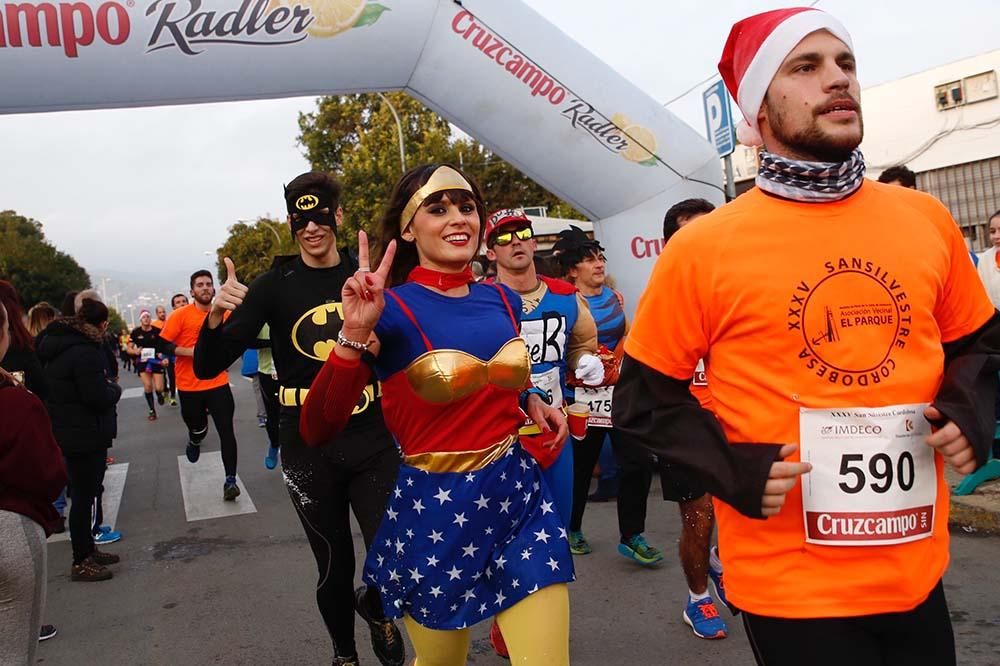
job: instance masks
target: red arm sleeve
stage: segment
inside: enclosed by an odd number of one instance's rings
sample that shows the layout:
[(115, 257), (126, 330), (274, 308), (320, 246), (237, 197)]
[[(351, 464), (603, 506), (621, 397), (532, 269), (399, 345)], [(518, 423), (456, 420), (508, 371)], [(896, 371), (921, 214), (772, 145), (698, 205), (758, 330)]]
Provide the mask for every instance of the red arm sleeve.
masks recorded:
[(371, 376), (371, 368), (359, 360), (349, 361), (341, 358), (335, 353), (331, 353), (313, 381), (300, 413), (299, 429), (301, 437), (310, 447), (319, 447), (327, 443), (344, 429), (356, 406), (359, 398)]

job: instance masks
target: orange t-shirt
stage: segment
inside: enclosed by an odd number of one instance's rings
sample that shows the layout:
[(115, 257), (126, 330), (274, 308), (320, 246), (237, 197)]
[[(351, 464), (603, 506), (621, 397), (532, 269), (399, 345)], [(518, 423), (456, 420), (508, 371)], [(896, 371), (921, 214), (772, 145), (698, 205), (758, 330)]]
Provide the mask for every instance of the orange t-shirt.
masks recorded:
[[(193, 303), (178, 309), (171, 313), (161, 332), (160, 337), (180, 347), (194, 347), (197, 341), (201, 327), (205, 321), (207, 313), (198, 309), (197, 305)], [(177, 382), (177, 388), (181, 391), (203, 391), (223, 386), (228, 384), (228, 372), (224, 371), (212, 379), (202, 380), (197, 378), (193, 369), (193, 357), (176, 355), (175, 374)]]
[(151, 320), (151, 326), (162, 331), (165, 324), (163, 320), (157, 318)]
[[(810, 204), (784, 201), (753, 190), (677, 232), (659, 259), (638, 307), (626, 352), (659, 372), (678, 379), (691, 378), (699, 359), (705, 357), (712, 407), (730, 442), (798, 443), (799, 408), (875, 407), (932, 401), (943, 379), (943, 344), (976, 331), (995, 313), (971, 262), (960, 230), (944, 206), (932, 196), (867, 180), (856, 194), (836, 203)], [(781, 513), (764, 521), (749, 519), (717, 500), (720, 550), (725, 559), (727, 596), (738, 606), (755, 614), (791, 618), (848, 616), (909, 610), (924, 601), (947, 567), (949, 490), (943, 480), (943, 459), (936, 455), (937, 491), (932, 537), (897, 545), (832, 546), (805, 542), (801, 482), (788, 495)]]

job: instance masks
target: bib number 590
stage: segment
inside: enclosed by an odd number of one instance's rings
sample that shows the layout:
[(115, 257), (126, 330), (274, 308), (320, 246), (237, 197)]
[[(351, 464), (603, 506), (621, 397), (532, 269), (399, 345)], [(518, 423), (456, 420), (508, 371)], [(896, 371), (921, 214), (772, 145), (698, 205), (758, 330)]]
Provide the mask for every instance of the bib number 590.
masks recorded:
[[(840, 466), (840, 476), (849, 478), (839, 483), (839, 487), (844, 493), (853, 494), (861, 492), (867, 484), (874, 492), (881, 494), (888, 492), (895, 482), (902, 491), (908, 491), (914, 486), (915, 466), (912, 454), (908, 451), (902, 451), (895, 463), (888, 453), (877, 453), (869, 457), (866, 466), (864, 454), (843, 454)], [(869, 484), (869, 477), (873, 480)]]

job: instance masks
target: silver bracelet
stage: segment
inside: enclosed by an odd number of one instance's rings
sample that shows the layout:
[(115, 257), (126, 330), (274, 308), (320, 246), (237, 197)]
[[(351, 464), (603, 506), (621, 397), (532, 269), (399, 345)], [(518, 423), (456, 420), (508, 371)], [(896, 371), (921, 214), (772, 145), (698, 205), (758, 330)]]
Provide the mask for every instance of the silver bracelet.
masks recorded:
[(366, 342), (363, 343), (346, 338), (342, 332), (338, 332), (337, 343), (339, 345), (362, 352), (368, 351), (370, 345)]

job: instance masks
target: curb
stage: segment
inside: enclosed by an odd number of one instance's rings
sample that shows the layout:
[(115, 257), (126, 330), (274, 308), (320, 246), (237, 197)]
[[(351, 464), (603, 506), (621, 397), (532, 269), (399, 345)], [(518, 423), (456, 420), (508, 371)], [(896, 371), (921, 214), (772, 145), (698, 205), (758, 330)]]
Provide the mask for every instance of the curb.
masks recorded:
[[(957, 496), (952, 494), (950, 501), (949, 528), (967, 533), (972, 533), (988, 535), (1000, 535), (1000, 481), (991, 481), (983, 484), (971, 495)], [(962, 478), (949, 468), (946, 472), (946, 481), (952, 489)]]

